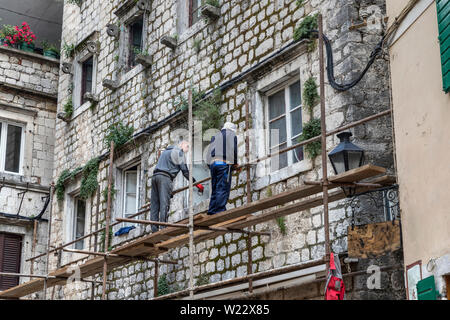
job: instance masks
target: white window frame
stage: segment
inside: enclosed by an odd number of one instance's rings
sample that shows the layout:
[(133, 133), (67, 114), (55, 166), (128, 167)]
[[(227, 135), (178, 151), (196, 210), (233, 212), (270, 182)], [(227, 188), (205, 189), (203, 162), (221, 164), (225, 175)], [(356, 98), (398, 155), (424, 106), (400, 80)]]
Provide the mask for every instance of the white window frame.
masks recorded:
[[(266, 146), (267, 154), (270, 154), (272, 149), (277, 148), (282, 144), (286, 143), (286, 149), (293, 145), (292, 140), (299, 137), (302, 133), (302, 131), (298, 134), (292, 137), (292, 132), (291, 113), (299, 109), (301, 110), (303, 120), (303, 106), (302, 99), (300, 105), (291, 110), (290, 91), (290, 86), (296, 82), (300, 82), (300, 89), (301, 87), (301, 83), (300, 79), (296, 77), (288, 81), (284, 82), (280, 85), (266, 92), (264, 96), (265, 111), (264, 118), (266, 130)], [(286, 142), (284, 142), (272, 147), (270, 145), (270, 122), (274, 121), (284, 116), (286, 119)], [(270, 96), (284, 89), (285, 97), (285, 112), (281, 115), (276, 118), (269, 121), (269, 96)], [(287, 151), (287, 166), (279, 169), (275, 170), (270, 169), (272, 173), (279, 171), (294, 164), (292, 159), (294, 150)], [(306, 157), (302, 157), (304, 158), (295, 163), (298, 163), (304, 161)]]
[[(140, 191), (139, 193), (140, 187), (140, 165), (137, 165), (137, 169), (133, 170), (125, 169), (122, 174), (123, 176), (123, 182), (122, 203), (122, 207), (121, 214), (123, 218), (127, 218), (125, 211), (126, 205), (126, 198), (127, 194), (126, 190), (127, 174), (132, 172), (136, 172), (136, 209), (135, 214), (139, 208), (139, 197)], [(130, 166), (133, 167), (135, 166)]]
[[(88, 203), (86, 200), (80, 199), (78, 195), (74, 197), (73, 198), (73, 206), (72, 227), (72, 237), (71, 241), (75, 241), (76, 239), (77, 220), (78, 210), (78, 200), (84, 201), (85, 205), (85, 210), (84, 214), (85, 216), (84, 220), (85, 220), (84, 228), (84, 232), (83, 236), (87, 235), (87, 225), (88, 217), (87, 213), (88, 209)], [(86, 248), (85, 239), (81, 240), (79, 240), (83, 242), (83, 248), (77, 250), (85, 250)], [(73, 248), (76, 248), (78, 241), (73, 244)]]
[[(23, 175), (24, 154), (25, 134), (26, 134), (25, 129), (26, 124), (9, 120), (4, 120), (0, 119), (1, 126), (0, 151), (0, 172), (16, 175)], [(13, 125), (22, 128), (21, 137), (20, 153), (19, 166), (19, 172), (15, 172), (7, 171), (5, 169), (6, 154), (7, 132), (8, 125)]]
[[(136, 180), (137, 185), (136, 186), (136, 213), (139, 208), (141, 197), (141, 180), (140, 182), (141, 174), (141, 166), (140, 162), (138, 162), (117, 170), (118, 185), (120, 186), (120, 190), (117, 190), (116, 199), (117, 210), (113, 216), (124, 218), (129, 218), (125, 216), (126, 200), (126, 173), (130, 171), (130, 168), (137, 167), (136, 171), (137, 175)], [(132, 226), (135, 224), (123, 222), (122, 227), (128, 226)], [(117, 230), (121, 228), (120, 224)]]

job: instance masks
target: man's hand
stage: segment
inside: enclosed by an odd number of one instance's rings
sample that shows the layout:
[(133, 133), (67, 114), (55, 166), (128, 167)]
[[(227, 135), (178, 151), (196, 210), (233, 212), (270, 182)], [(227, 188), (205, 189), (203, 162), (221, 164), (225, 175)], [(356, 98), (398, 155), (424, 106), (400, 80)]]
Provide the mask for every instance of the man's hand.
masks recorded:
[(200, 184), (196, 185), (196, 186), (201, 193), (203, 193), (204, 189), (204, 186), (201, 184)]

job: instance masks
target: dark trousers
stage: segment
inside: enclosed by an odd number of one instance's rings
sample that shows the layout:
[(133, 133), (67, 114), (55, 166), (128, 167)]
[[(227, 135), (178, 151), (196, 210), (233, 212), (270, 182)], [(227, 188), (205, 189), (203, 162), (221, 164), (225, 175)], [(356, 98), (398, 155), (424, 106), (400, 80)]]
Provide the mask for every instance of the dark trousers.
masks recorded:
[(208, 215), (211, 215), (216, 213), (221, 212), (226, 210), (226, 205), (228, 201), (230, 192), (231, 182), (231, 166), (224, 164), (213, 164), (210, 168), (211, 172), (212, 192), (209, 206)]
[[(167, 214), (169, 209), (172, 190), (172, 180), (168, 176), (160, 174), (153, 175), (151, 184), (152, 188), (151, 193), (150, 206), (151, 220), (156, 221), (167, 222), (168, 214)], [(161, 226), (151, 225), (152, 232), (157, 232)]]

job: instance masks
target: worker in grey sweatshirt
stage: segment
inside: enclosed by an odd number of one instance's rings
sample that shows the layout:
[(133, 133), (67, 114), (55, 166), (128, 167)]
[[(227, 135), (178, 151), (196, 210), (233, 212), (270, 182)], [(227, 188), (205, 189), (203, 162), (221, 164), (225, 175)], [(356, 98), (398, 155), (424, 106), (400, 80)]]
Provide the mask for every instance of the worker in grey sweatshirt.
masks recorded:
[[(152, 186), (150, 203), (151, 221), (158, 221), (167, 222), (168, 215), (167, 215), (170, 204), (170, 199), (172, 196), (173, 181), (181, 170), (183, 175), (187, 179), (189, 179), (189, 172), (186, 163), (185, 155), (189, 150), (189, 144), (187, 141), (183, 141), (177, 146), (168, 146), (161, 154), (153, 173), (151, 186)], [(152, 232), (156, 232), (160, 229), (158, 225), (152, 225)], [(204, 188), (200, 183), (196, 185), (200, 192), (203, 192)], [(194, 184), (196, 181), (194, 178), (193, 180)]]

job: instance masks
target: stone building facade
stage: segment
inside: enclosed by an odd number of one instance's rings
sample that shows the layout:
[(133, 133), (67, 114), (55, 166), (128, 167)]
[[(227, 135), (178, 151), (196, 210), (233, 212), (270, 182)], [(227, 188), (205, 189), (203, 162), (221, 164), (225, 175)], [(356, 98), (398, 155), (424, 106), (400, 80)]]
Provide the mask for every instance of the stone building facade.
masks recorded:
[[(40, 274), (45, 274), (45, 259), (36, 260), (32, 271), (29, 261), (25, 261), (32, 256), (45, 252), (47, 247), (49, 191), (53, 175), (53, 164), (55, 140), (55, 126), (59, 69), (59, 60), (1, 46), (0, 51), (0, 111), (1, 135), (0, 196), (0, 234), (2, 238), (3, 258), (2, 267), (3, 271)], [(3, 278), (1, 286), (15, 283), (14, 278)], [(11, 265), (11, 259), (18, 259), (15, 266)], [(20, 283), (28, 281), (28, 278), (20, 278)], [(10, 260), (6, 264), (6, 254)]]
[[(310, 117), (299, 94), (303, 91), (303, 84), (312, 76), (318, 84), (319, 72), (318, 50), (304, 41), (283, 49), (293, 41), (294, 30), (306, 16), (321, 12), (324, 18), (324, 32), (332, 42), (336, 77), (339, 82), (348, 82), (363, 68), (384, 29), (384, 0), (358, 1), (348, 0), (306, 1), (301, 7), (293, 0), (220, 0), (218, 19), (197, 18), (197, 2), (180, 0), (126, 1), (84, 0), (80, 6), (66, 4), (64, 8), (63, 42), (76, 48), (63, 60), (68, 63), (66, 73), (60, 73), (58, 111), (62, 113), (64, 104), (72, 98), (74, 113), (64, 121), (57, 119), (54, 181), (58, 179), (64, 169), (73, 170), (100, 156), (98, 177), (99, 190), (86, 199), (79, 199), (82, 175), (66, 181), (64, 200), (54, 201), (52, 244), (59, 244), (74, 240), (78, 231), (84, 235), (104, 225), (106, 210), (106, 201), (102, 194), (107, 187), (108, 163), (105, 155), (109, 148), (104, 141), (111, 127), (120, 124), (134, 128), (134, 138), (115, 154), (113, 170), (115, 195), (112, 207), (113, 218), (127, 216), (149, 202), (152, 173), (157, 161), (159, 151), (179, 140), (179, 129), (185, 128), (185, 112), (177, 104), (182, 96), (186, 99), (189, 87), (207, 91), (222, 87), (220, 109), (224, 120), (236, 123), (239, 129), (239, 161), (244, 162), (245, 100), (250, 101), (251, 127), (256, 133), (250, 138), (252, 159), (269, 154), (269, 137), (257, 133), (270, 127), (271, 102), (282, 96), (288, 101), (298, 100), (300, 107), (292, 105), (292, 111), (284, 111), (284, 124), (277, 128), (287, 128), (284, 147), (297, 141), (298, 130)], [(258, 225), (255, 229), (272, 231), (272, 237), (252, 237), (253, 272), (257, 272), (321, 258), (325, 254), (322, 209), (319, 207), (285, 217), (285, 235), (276, 221)], [(387, 61), (378, 59), (356, 88), (340, 93), (326, 86), (327, 128), (332, 129), (389, 108), (390, 103)], [(245, 237), (240, 234), (231, 233), (196, 244), (194, 275), (197, 281), (201, 278), (210, 283), (246, 275), (248, 260)], [(273, 170), (270, 163), (264, 161), (252, 169), (252, 200), (256, 201), (301, 186), (304, 180), (317, 180), (321, 178), (321, 158), (309, 159), (304, 151), (295, 156), (292, 152), (280, 159), (281, 169)], [(109, 271), (108, 299), (148, 299), (153, 297), (153, 262), (137, 262)], [(365, 149), (367, 162), (382, 166), (394, 173), (390, 119), (380, 118), (352, 130), (357, 144)], [(401, 272), (390, 271), (382, 274), (382, 287), (378, 290), (367, 290), (366, 275), (356, 277), (348, 283), (349, 298), (402, 298), (404, 288)], [(330, 236), (334, 253), (345, 253), (347, 249), (347, 228), (351, 222), (351, 214), (344, 200), (330, 204)], [(178, 261), (178, 265), (160, 265), (159, 274), (165, 276), (172, 291), (186, 288), (189, 280), (188, 249), (186, 245), (162, 256), (167, 259)], [(77, 282), (57, 287), (55, 299), (97, 299), (101, 297), (102, 287)], [(232, 188), (228, 209), (246, 204), (246, 172), (232, 177)], [(187, 193), (177, 193), (172, 199), (169, 221), (177, 221), (187, 216)], [(117, 246), (148, 233), (151, 226), (137, 225), (127, 235), (113, 236), (112, 247)], [(360, 268), (383, 262), (401, 262), (401, 254), (359, 262)], [(195, 212), (200, 212), (208, 206), (209, 184), (203, 196), (194, 195)], [(64, 252), (60, 261), (52, 259), (53, 268), (77, 259), (84, 260), (86, 256)], [(199, 154), (195, 153), (194, 176), (199, 179), (208, 174)], [(349, 29), (353, 21), (359, 21), (368, 17), (377, 23), (362, 29)], [(359, 217), (363, 221), (384, 221), (384, 212), (372, 210), (370, 215)], [(79, 248), (99, 250), (95, 238), (80, 243)], [(338, 144), (337, 137), (329, 137), (327, 145), (328, 152)], [(177, 177), (174, 188), (187, 185), (183, 177)], [(171, 37), (173, 47), (161, 43), (163, 36)], [(303, 297), (321, 297), (318, 286), (313, 293)], [(317, 119), (320, 113), (317, 105), (312, 114)], [(281, 49), (280, 55), (271, 55)], [(123, 225), (113, 228), (114, 233)]]

